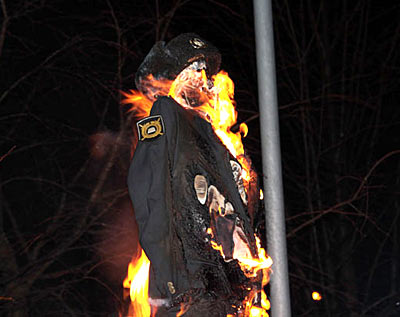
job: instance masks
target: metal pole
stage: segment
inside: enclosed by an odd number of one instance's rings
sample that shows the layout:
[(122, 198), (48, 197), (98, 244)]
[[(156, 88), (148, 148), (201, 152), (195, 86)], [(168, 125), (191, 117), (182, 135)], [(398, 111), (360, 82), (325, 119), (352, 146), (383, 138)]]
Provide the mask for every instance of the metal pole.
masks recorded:
[(275, 63), (271, 0), (254, 0), (255, 34), (256, 44), (258, 85), (260, 120), (260, 127), (262, 150), (263, 176), (267, 242), (267, 250), (274, 263), (272, 267), (273, 273), (271, 277), (270, 286), (271, 313), (272, 317), (291, 317), (287, 258), (285, 222), (283, 196), (279, 128), (275, 70)]

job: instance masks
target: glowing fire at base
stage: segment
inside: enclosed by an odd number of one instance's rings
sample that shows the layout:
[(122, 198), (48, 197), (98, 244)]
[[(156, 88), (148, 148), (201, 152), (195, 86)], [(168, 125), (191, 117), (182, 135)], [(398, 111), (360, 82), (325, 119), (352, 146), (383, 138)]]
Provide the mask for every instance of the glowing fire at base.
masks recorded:
[(148, 285), (150, 262), (146, 255), (142, 249), (141, 256), (137, 259), (132, 259), (131, 263), (129, 264), (127, 277), (125, 279), (123, 283), (124, 288), (126, 288), (130, 290), (131, 305), (129, 309), (129, 316), (144, 317), (149, 317), (151, 314), (151, 308), (148, 302)]
[[(247, 193), (252, 176), (251, 162), (245, 157), (242, 138), (247, 135), (248, 129), (244, 123), (240, 125), (239, 132), (233, 133), (230, 128), (237, 123), (237, 115), (233, 98), (234, 92), (234, 84), (226, 72), (222, 71), (211, 78), (211, 86), (204, 69), (200, 72), (180, 75), (173, 82), (166, 80), (157, 80), (150, 76), (147, 80), (148, 84), (146, 86), (150, 97), (132, 90), (129, 94), (123, 93), (127, 98), (123, 103), (132, 105), (130, 111), (134, 112), (137, 118), (142, 118), (149, 115), (153, 103), (157, 96), (167, 95), (173, 98), (184, 107), (189, 107), (184, 88), (190, 77), (195, 79), (188, 85), (197, 90), (196, 100), (200, 102), (193, 110), (197, 112), (212, 125), (213, 130), (233, 156), (238, 160), (242, 168), (242, 175), (243, 183)], [(271, 307), (263, 288), (269, 282), (269, 274), (272, 261), (261, 246), (259, 238), (256, 237), (257, 250), (258, 256), (252, 257), (248, 246), (244, 243), (235, 243), (233, 258), (237, 260), (244, 274), (249, 278), (253, 278), (262, 272), (263, 276), (260, 288), (256, 291), (252, 291), (250, 296), (244, 300), (242, 312), (237, 316), (246, 317), (268, 317), (267, 311)], [(143, 251), (138, 261), (130, 263), (128, 275), (124, 282), (124, 287), (129, 288), (132, 302), (131, 310), (134, 316), (148, 317), (152, 313), (148, 301), (148, 276), (150, 263)], [(211, 246), (224, 257), (222, 246), (211, 240)], [(257, 302), (261, 307), (253, 305), (255, 296), (261, 296), (261, 300)], [(185, 313), (188, 308), (182, 306), (179, 316)], [(260, 199), (263, 199), (263, 194), (260, 190)], [(211, 228), (207, 231), (213, 236)]]

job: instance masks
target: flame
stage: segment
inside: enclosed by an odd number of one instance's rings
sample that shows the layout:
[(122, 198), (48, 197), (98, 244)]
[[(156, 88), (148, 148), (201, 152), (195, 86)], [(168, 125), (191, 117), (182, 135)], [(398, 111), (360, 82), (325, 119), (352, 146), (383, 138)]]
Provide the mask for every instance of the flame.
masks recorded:
[(130, 90), (130, 93), (121, 92), (127, 98), (123, 100), (122, 101), (123, 104), (132, 104), (131, 108), (127, 111), (129, 112), (133, 112), (138, 118), (142, 118), (147, 116), (151, 113), (150, 112), (153, 102), (140, 92), (134, 90)]
[[(270, 303), (263, 289), (261, 292), (256, 290), (255, 292), (253, 289), (249, 296), (244, 302), (244, 307), (245, 311), (243, 316), (248, 317), (269, 317), (268, 313), (267, 312), (270, 308)], [(260, 294), (261, 296), (261, 301), (260, 298)]]
[(153, 75), (149, 75), (144, 81), (143, 79), (143, 85), (145, 86), (146, 94), (138, 91), (132, 90), (128, 93), (122, 91), (121, 93), (127, 98), (122, 100), (122, 104), (130, 104), (131, 106), (128, 112), (134, 113), (135, 117), (139, 119), (149, 116), (151, 108), (154, 102), (158, 96), (167, 96), (170, 88), (172, 81), (165, 79), (156, 79)]
[(261, 305), (265, 310), (269, 310), (271, 306), (270, 307), (270, 302), (267, 298), (267, 296), (265, 292), (263, 290), (261, 293), (262, 298), (261, 301)]
[(267, 317), (269, 316), (267, 312), (262, 308), (254, 306), (250, 309), (250, 316), (248, 317)]
[(234, 258), (237, 259), (242, 270), (247, 277), (255, 277), (258, 271), (262, 270), (266, 270), (270, 268), (272, 264), (272, 260), (271, 257), (267, 256), (265, 249), (261, 247), (260, 239), (255, 235), (257, 248), (258, 258), (251, 257), (251, 253), (246, 252), (244, 253), (240, 247), (244, 248), (240, 245), (238, 246), (235, 244), (233, 255)]
[(127, 276), (123, 282), (123, 287), (130, 290), (131, 305), (129, 309), (129, 315), (139, 317), (149, 317), (151, 314), (151, 308), (148, 302), (148, 282), (149, 274), (150, 262), (146, 255), (143, 249), (140, 256), (138, 259), (133, 258), (128, 267), (128, 272)]
[(190, 299), (188, 303), (181, 303), (180, 306), (180, 310), (176, 315), (176, 317), (180, 317), (184, 315), (188, 310), (189, 309), (191, 304), (192, 304)]

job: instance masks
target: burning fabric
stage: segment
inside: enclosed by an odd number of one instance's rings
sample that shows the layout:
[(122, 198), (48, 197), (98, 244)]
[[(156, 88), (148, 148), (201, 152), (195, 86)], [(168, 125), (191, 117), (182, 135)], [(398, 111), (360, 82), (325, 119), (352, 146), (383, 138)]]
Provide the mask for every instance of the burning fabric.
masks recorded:
[[(237, 134), (229, 130), (236, 122), (236, 114), (233, 104), (233, 83), (224, 71), (217, 74), (220, 63), (220, 54), (213, 45), (194, 34), (182, 34), (168, 43), (157, 42), (137, 71), (136, 84), (141, 93), (127, 94), (127, 102), (133, 103), (132, 111), (144, 117), (137, 122), (138, 144), (135, 151), (128, 178), (129, 192), (132, 200), (139, 229), (140, 243), (144, 251), (139, 260), (130, 265), (131, 276), (125, 280), (124, 286), (131, 289), (133, 316), (266, 316), (270, 305), (262, 288), (268, 281), (271, 259), (266, 255), (253, 231), (252, 220), (258, 204), (257, 178), (251, 167), (251, 161), (245, 156), (240, 133), (246, 133), (244, 125)], [(140, 283), (142, 296), (138, 290)]]

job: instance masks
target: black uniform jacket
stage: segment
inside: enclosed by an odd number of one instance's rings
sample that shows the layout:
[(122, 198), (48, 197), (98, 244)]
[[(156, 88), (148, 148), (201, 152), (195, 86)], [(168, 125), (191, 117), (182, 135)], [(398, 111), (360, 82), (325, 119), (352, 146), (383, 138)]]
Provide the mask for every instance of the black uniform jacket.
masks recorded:
[[(231, 163), (235, 160), (213, 131), (211, 125), (192, 110), (185, 109), (169, 97), (160, 97), (154, 104), (149, 117), (138, 123), (139, 139), (130, 168), (128, 181), (129, 191), (132, 200), (139, 229), (140, 243), (151, 262), (149, 293), (151, 297), (168, 299), (172, 305), (185, 300), (185, 295), (197, 293), (208, 294), (229, 300), (236, 286), (241, 291), (246, 280), (236, 261), (224, 261), (219, 252), (212, 249), (210, 243), (211, 236), (206, 229), (213, 226), (217, 242), (224, 245), (224, 252), (230, 258), (233, 245), (232, 233), (234, 228), (241, 228), (241, 232), (245, 235), (250, 248), (254, 252), (254, 237), (251, 227), (246, 205), (240, 195), (232, 172)], [(196, 195), (194, 180), (197, 174), (207, 180), (208, 194), (207, 202), (201, 202)], [(211, 198), (225, 201), (218, 206), (225, 210), (222, 205), (229, 202), (234, 211), (224, 217), (216, 215), (217, 210), (211, 208)], [(214, 198), (210, 197), (210, 187), (214, 193)]]

